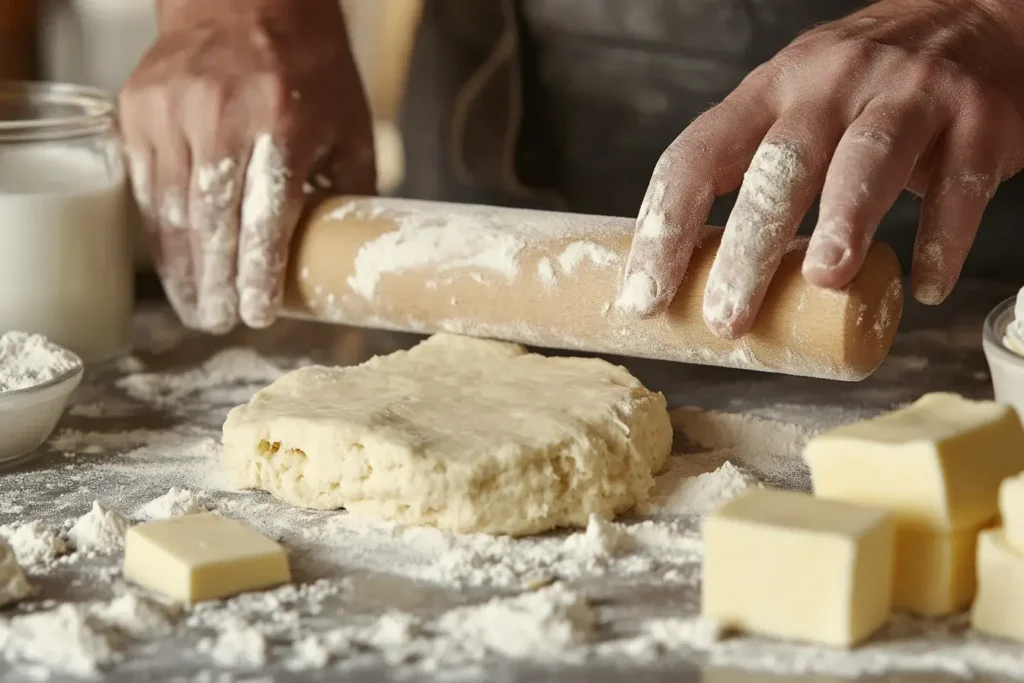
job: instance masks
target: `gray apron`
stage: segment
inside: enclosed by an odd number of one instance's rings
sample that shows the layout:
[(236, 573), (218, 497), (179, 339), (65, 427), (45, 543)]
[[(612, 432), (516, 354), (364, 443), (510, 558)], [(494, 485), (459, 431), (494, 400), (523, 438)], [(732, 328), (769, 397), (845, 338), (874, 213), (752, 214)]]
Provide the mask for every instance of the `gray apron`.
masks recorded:
[[(727, 95), (749, 73), (809, 27), (844, 16), (867, 4), (861, 0), (480, 0), (425, 0), (424, 17), (414, 50), (403, 119), (408, 167), (403, 196), (627, 216), (636, 215), (652, 169), (662, 151), (695, 116)], [(989, 208), (964, 273), (999, 280), (1024, 280), (1024, 270), (1015, 263), (1024, 253), (1024, 230), (1017, 228), (1024, 202), (1024, 177), (1019, 176), (1001, 187)], [(878, 236), (895, 247), (908, 273), (921, 201), (904, 194), (884, 220)], [(716, 202), (708, 223), (723, 225), (735, 197), (727, 195)], [(816, 206), (801, 227), (805, 234), (814, 225)]]

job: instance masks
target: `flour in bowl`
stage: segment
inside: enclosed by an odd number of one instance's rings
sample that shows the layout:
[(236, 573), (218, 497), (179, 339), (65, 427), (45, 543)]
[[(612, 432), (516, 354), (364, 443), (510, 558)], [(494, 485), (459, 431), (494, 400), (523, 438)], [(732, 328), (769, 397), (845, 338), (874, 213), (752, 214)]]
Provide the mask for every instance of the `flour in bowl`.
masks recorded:
[(63, 348), (51, 342), (45, 336), (16, 331), (12, 331), (0, 335), (0, 393), (24, 389), (51, 381), (64, 375), (82, 364), (76, 356)]

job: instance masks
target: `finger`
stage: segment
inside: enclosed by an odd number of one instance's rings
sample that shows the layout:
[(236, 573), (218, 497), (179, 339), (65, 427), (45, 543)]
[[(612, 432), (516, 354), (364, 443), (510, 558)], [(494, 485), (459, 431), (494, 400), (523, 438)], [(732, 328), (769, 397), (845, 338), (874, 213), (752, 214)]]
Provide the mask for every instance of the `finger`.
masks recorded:
[(167, 131), (154, 149), (155, 164), (153, 198), (158, 229), (157, 246), (157, 269), (169, 301), (185, 325), (195, 329), (199, 327), (196, 305), (197, 301), (195, 275), (188, 224), (188, 207), (186, 191), (191, 170), (191, 159), (188, 147), (183, 137)]
[(944, 137), (925, 197), (918, 232), (916, 237), (912, 270), (912, 291), (915, 298), (923, 304), (936, 305), (944, 301), (955, 285), (977, 232), (985, 208), (998, 187), (1000, 175), (996, 169), (998, 165), (978, 127), (963, 125), (951, 128)]
[(750, 164), (729, 219), (706, 285), (703, 312), (705, 322), (716, 335), (730, 340), (749, 332), (773, 275), (821, 185), (830, 155), (840, 135), (838, 126), (826, 110), (808, 106), (795, 108), (785, 114), (768, 132)]
[(125, 152), (133, 196), (140, 211), (146, 219), (147, 225), (153, 225), (151, 219), (155, 217), (155, 212), (153, 204), (153, 153), (149, 145), (143, 142), (138, 142), (131, 146), (125, 141)]
[(715, 197), (732, 191), (740, 184), (743, 172), (772, 122), (774, 113), (761, 92), (737, 93), (696, 119), (663, 153), (655, 168), (640, 210), (619, 296), (615, 306), (628, 313), (645, 316), (664, 311), (674, 298), (683, 279), (694, 249), (698, 243)]
[[(302, 186), (308, 169), (312, 162), (312, 151), (306, 158), (296, 159), (296, 153), (288, 150), (269, 133), (263, 133), (256, 138), (245, 178), (244, 200), (242, 204), (237, 286), (240, 299), (240, 312), (243, 322), (251, 327), (260, 328), (268, 326), (274, 321), (280, 302), (280, 291), (287, 260), (288, 242), (302, 209)], [(290, 164), (303, 172), (292, 172)]]
[(222, 334), (231, 330), (238, 321), (238, 296), (235, 284), (239, 236), (240, 202), (249, 149), (222, 135), (213, 135), (213, 143), (193, 143), (197, 162), (192, 174), (189, 203), (189, 219), (191, 226), (191, 246), (197, 273), (197, 308), (199, 324), (203, 330), (216, 334)]
[(163, 98), (127, 88), (120, 95), (121, 129), (125, 144), (133, 190), (151, 240), (155, 269), (160, 277), (168, 300), (184, 324), (190, 327), (197, 327), (195, 311), (196, 298), (187, 228), (185, 195), (183, 191), (190, 173), (190, 157), (187, 145), (173, 124), (173, 114)]
[(133, 196), (149, 241), (147, 245), (152, 253), (152, 263), (159, 265), (163, 260), (160, 252), (158, 212), (153, 203), (154, 188), (152, 168), (154, 160), (154, 155), (150, 147), (144, 143), (136, 142), (134, 146), (129, 146), (126, 139), (125, 146), (125, 154)]
[(823, 287), (838, 288), (849, 284), (860, 268), (880, 221), (907, 185), (917, 160), (934, 136), (937, 123), (932, 109), (917, 103), (900, 105), (875, 99), (847, 129), (836, 149), (822, 189), (821, 208), (803, 265), (804, 276), (810, 283)]

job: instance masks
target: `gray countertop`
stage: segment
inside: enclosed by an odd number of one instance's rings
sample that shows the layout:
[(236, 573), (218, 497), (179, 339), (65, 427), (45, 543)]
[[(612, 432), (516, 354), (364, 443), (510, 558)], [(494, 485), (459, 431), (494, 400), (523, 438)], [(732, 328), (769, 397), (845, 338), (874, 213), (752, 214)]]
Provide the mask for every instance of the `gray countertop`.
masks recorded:
[[(291, 527), (322, 522), (325, 513), (294, 513), (265, 495), (222, 491), (195, 473), (208, 470), (225, 412), (266, 381), (258, 372), (231, 377), (231, 386), (222, 386), (214, 369), (195, 370), (224, 348), (249, 347), (285, 370), (307, 362), (351, 364), (410, 345), (417, 337), (286, 320), (266, 331), (239, 330), (220, 339), (184, 333), (164, 307), (152, 303), (137, 315), (137, 362), (123, 362), (92, 372), (76, 395), (73, 406), (38, 459), (0, 476), (0, 525), (30, 519), (57, 525), (86, 513), (93, 499), (105, 500), (127, 514), (174, 486), (206, 487), (216, 508), (261, 510), (260, 528), (282, 539), (291, 550), (295, 578), (301, 583), (323, 578), (345, 582), (305, 622), (313, 631), (347, 619), (371, 618), (387, 609), (406, 609), (426, 619), (457, 604), (471, 603), (504, 591), (484, 586), (435, 585), (344, 556), (319, 554), (315, 543)], [(933, 390), (949, 390), (980, 398), (992, 395), (980, 341), (982, 319), (997, 303), (1014, 292), (1008, 287), (963, 283), (948, 304), (931, 310), (910, 303), (890, 358), (873, 378), (854, 384), (617, 358), (649, 387), (666, 393), (671, 407), (696, 406), (707, 410), (750, 413), (815, 428), (879, 412)], [(321, 680), (343, 678), (378, 680), (455, 678), (456, 671), (428, 670), (381, 656), (364, 656), (357, 662), (333, 662), (321, 670), (290, 671), (277, 654), (290, 646), (283, 631), (271, 637), (272, 655), (265, 669), (247, 672), (218, 670), (196, 645), (209, 633), (208, 625), (183, 619), (172, 636), (126, 647), (123, 660), (104, 670), (106, 680)], [(781, 681), (801, 678), (712, 667), (705, 655), (670, 651), (638, 663), (628, 657), (593, 656), (574, 661), (536, 661), (486, 657), (460, 672), (459, 680), (517, 681), (630, 679), (636, 681)], [(695, 612), (697, 597), (693, 584), (675, 585), (633, 574), (582, 574), (571, 580), (599, 609), (601, 641), (625, 637), (644, 618)], [(124, 589), (118, 574), (119, 556), (76, 559), (31, 574), (39, 595), (16, 609), (0, 612), (3, 618), (69, 601), (103, 600)], [(140, 400), (121, 379), (144, 368), (152, 382), (163, 382), (160, 399)], [(951, 680), (950, 667), (939, 663), (934, 672), (881, 674), (876, 680)], [(31, 680), (32, 670), (0, 661), (0, 681)], [(210, 375), (208, 383), (191, 378), (196, 390), (177, 391), (173, 378), (190, 372)], [(196, 466), (178, 467), (172, 436), (183, 443), (182, 457)], [(844, 680), (826, 673), (806, 678), (815, 681)]]

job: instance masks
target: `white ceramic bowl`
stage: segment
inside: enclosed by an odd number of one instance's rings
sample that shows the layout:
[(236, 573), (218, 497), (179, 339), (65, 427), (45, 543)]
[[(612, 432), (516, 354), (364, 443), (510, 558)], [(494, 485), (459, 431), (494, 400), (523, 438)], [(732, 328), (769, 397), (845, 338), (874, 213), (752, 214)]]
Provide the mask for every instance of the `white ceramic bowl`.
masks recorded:
[(0, 393), (0, 470), (22, 463), (31, 457), (50, 435), (64, 411), (70, 396), (82, 380), (84, 369), (82, 361), (76, 357), (75, 367), (58, 377), (44, 383), (18, 390)]

